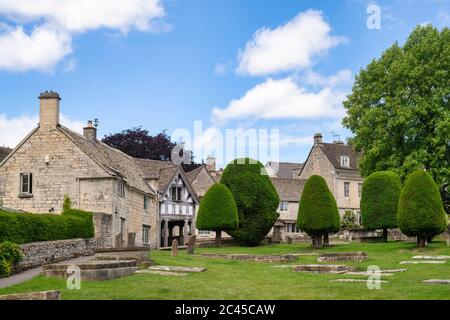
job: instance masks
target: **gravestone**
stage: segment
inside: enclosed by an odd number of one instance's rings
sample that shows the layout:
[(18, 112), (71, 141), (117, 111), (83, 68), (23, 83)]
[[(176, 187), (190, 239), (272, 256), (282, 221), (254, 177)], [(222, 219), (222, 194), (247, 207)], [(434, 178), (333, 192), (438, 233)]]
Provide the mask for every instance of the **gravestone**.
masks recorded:
[(196, 235), (191, 235), (190, 237), (189, 235), (188, 242), (187, 253), (190, 254), (194, 254), (196, 241)]
[(178, 254), (178, 242), (175, 238), (172, 242), (172, 254), (171, 252), (172, 257), (176, 257)]

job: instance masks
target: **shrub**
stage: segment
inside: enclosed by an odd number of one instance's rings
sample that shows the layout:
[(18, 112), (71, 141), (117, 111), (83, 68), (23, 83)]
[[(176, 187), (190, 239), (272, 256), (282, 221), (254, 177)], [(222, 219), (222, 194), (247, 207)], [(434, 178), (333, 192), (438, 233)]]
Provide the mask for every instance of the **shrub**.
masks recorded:
[(337, 232), (340, 228), (340, 217), (336, 201), (323, 178), (314, 174), (306, 181), (299, 205), (297, 224), (300, 229), (308, 233), (311, 237), (313, 241), (313, 245), (317, 248), (322, 247), (322, 236), (327, 236), (329, 232)]
[(77, 238), (90, 238), (94, 236), (94, 230), (92, 213), (72, 209), (60, 215), (54, 214), (13, 213), (0, 211), (0, 242), (9, 241), (20, 244), (32, 242), (57, 240)]
[(227, 187), (222, 184), (213, 184), (206, 193), (201, 202), (196, 222), (196, 227), (199, 229), (208, 230), (212, 230), (216, 232), (216, 245), (221, 246), (221, 233), (223, 230), (228, 231), (236, 229), (238, 225), (238, 217), (237, 208), (233, 196)]
[(398, 203), (402, 187), (400, 179), (396, 173), (387, 171), (374, 172), (366, 178), (363, 185), (361, 201), (361, 208), (362, 224), (366, 230), (374, 230), (383, 229), (383, 240), (387, 243), (387, 230), (390, 228), (396, 228), (398, 224), (397, 221), (397, 215)]
[(352, 229), (356, 228), (357, 225), (355, 221), (356, 221), (356, 216), (354, 212), (350, 210), (346, 210), (342, 218), (341, 228), (349, 230)]
[(406, 235), (412, 237), (417, 237), (418, 246), (422, 247), (426, 246), (426, 239), (430, 239), (444, 231), (447, 225), (447, 218), (444, 212), (442, 201), (440, 197), (439, 190), (436, 184), (430, 174), (422, 170), (416, 170), (408, 177), (400, 196), (398, 207), (398, 223), (401, 231)]
[(16, 263), (20, 261), (22, 257), (19, 246), (11, 242), (2, 242), (0, 245), (0, 278), (4, 277), (8, 277), (11, 273), (12, 266)]
[(70, 198), (67, 194), (66, 196), (65, 194), (63, 204), (63, 209), (62, 211), (63, 213), (67, 211), (71, 210), (72, 206), (72, 203)]
[(235, 160), (228, 164), (224, 171), (221, 179), (221, 183), (228, 187), (234, 198), (237, 207), (239, 224), (237, 228), (229, 233), (239, 244), (251, 246), (256, 246), (263, 240), (273, 226), (278, 217), (277, 208), (279, 204), (279, 199), (276, 191), (265, 171), (261, 163), (249, 158), (245, 158)]

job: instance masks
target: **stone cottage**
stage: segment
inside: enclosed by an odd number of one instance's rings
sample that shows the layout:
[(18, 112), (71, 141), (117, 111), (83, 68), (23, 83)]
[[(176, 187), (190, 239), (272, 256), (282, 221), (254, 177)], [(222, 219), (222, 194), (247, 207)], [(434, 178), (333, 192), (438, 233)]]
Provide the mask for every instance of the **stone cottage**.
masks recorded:
[(360, 201), (364, 179), (360, 174), (357, 166), (358, 154), (354, 152), (352, 148), (340, 141), (336, 141), (332, 143), (323, 143), (322, 134), (318, 133), (314, 135), (314, 144), (303, 166), (298, 175), (298, 179), (307, 179), (313, 175), (319, 175), (323, 177), (336, 200), (341, 217), (343, 216), (346, 211), (352, 211), (356, 216), (358, 224), (360, 221)]
[(181, 167), (170, 162), (135, 159), (118, 150), (108, 146), (97, 139), (97, 129), (90, 121), (81, 135), (62, 126), (59, 121), (61, 97), (55, 92), (44, 92), (39, 95), (40, 105), (40, 118), (38, 126), (30, 132), (18, 146), (0, 162), (0, 202), (9, 207), (35, 213), (60, 213), (65, 195), (70, 197), (74, 207), (93, 212), (98, 247), (147, 246), (157, 247), (168, 246), (175, 237), (181, 242), (185, 242), (185, 236), (195, 231), (195, 215), (198, 199)]

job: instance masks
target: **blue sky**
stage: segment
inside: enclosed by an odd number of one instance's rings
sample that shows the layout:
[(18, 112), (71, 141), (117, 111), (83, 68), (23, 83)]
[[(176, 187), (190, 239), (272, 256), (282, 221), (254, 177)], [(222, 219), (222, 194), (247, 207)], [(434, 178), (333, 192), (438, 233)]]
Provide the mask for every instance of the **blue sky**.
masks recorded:
[[(341, 141), (351, 134), (340, 126), (343, 113), (341, 102), (350, 89), (354, 75), (395, 41), (402, 43), (417, 24), (431, 23), (440, 29), (450, 25), (450, 0), (345, 1), (247, 0), (165, 0), (120, 0), (98, 1), (96, 5), (82, 5), (80, 0), (51, 0), (20, 0), (14, 1), (0, 0), (0, 145), (14, 146), (36, 123), (39, 92), (49, 89), (58, 91), (62, 97), (61, 110), (67, 125), (78, 130), (89, 119), (100, 118), (99, 136), (140, 125), (155, 134), (167, 128), (169, 134), (180, 127), (193, 132), (195, 120), (202, 121), (204, 130), (220, 130), (240, 128), (280, 129), (280, 161), (303, 162), (311, 148), (313, 132), (323, 132), (325, 140), (333, 140), (332, 131), (340, 135)], [(381, 29), (367, 28), (367, 6), (375, 4), (381, 8)], [(80, 13), (81, 18), (73, 20), (73, 12)], [(201, 140), (206, 146), (212, 143)]]

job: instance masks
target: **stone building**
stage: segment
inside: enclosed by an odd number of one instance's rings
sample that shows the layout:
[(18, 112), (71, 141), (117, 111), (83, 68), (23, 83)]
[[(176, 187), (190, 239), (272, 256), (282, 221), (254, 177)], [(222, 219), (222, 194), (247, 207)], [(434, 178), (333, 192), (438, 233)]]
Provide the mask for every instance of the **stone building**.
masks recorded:
[(12, 149), (5, 147), (0, 147), (0, 162), (1, 162), (11, 153)]
[(354, 152), (352, 148), (339, 141), (331, 143), (323, 143), (322, 134), (319, 133), (314, 135), (314, 144), (298, 176), (301, 179), (307, 179), (313, 175), (319, 175), (323, 177), (336, 200), (342, 218), (346, 211), (352, 211), (357, 217), (357, 224), (360, 220), (360, 203), (363, 181), (364, 180), (359, 171), (357, 166), (358, 154)]
[(265, 168), (267, 173), (270, 177), (286, 179), (296, 179), (303, 166), (303, 163), (299, 163), (279, 162), (270, 161), (266, 164)]
[(7, 207), (37, 213), (60, 213), (64, 197), (66, 194), (72, 199), (73, 207), (94, 212), (94, 220), (98, 247), (143, 246), (141, 245), (156, 247), (167, 246), (174, 237), (183, 242), (186, 234), (192, 233), (195, 225), (195, 215), (198, 199), (181, 167), (169, 162), (135, 159), (118, 150), (108, 146), (97, 139), (97, 130), (90, 121), (84, 129), (82, 136), (61, 125), (59, 121), (60, 97), (56, 92), (44, 92), (39, 96), (40, 104), (40, 118), (38, 126), (30, 132), (18, 146), (0, 162), (0, 201)]

